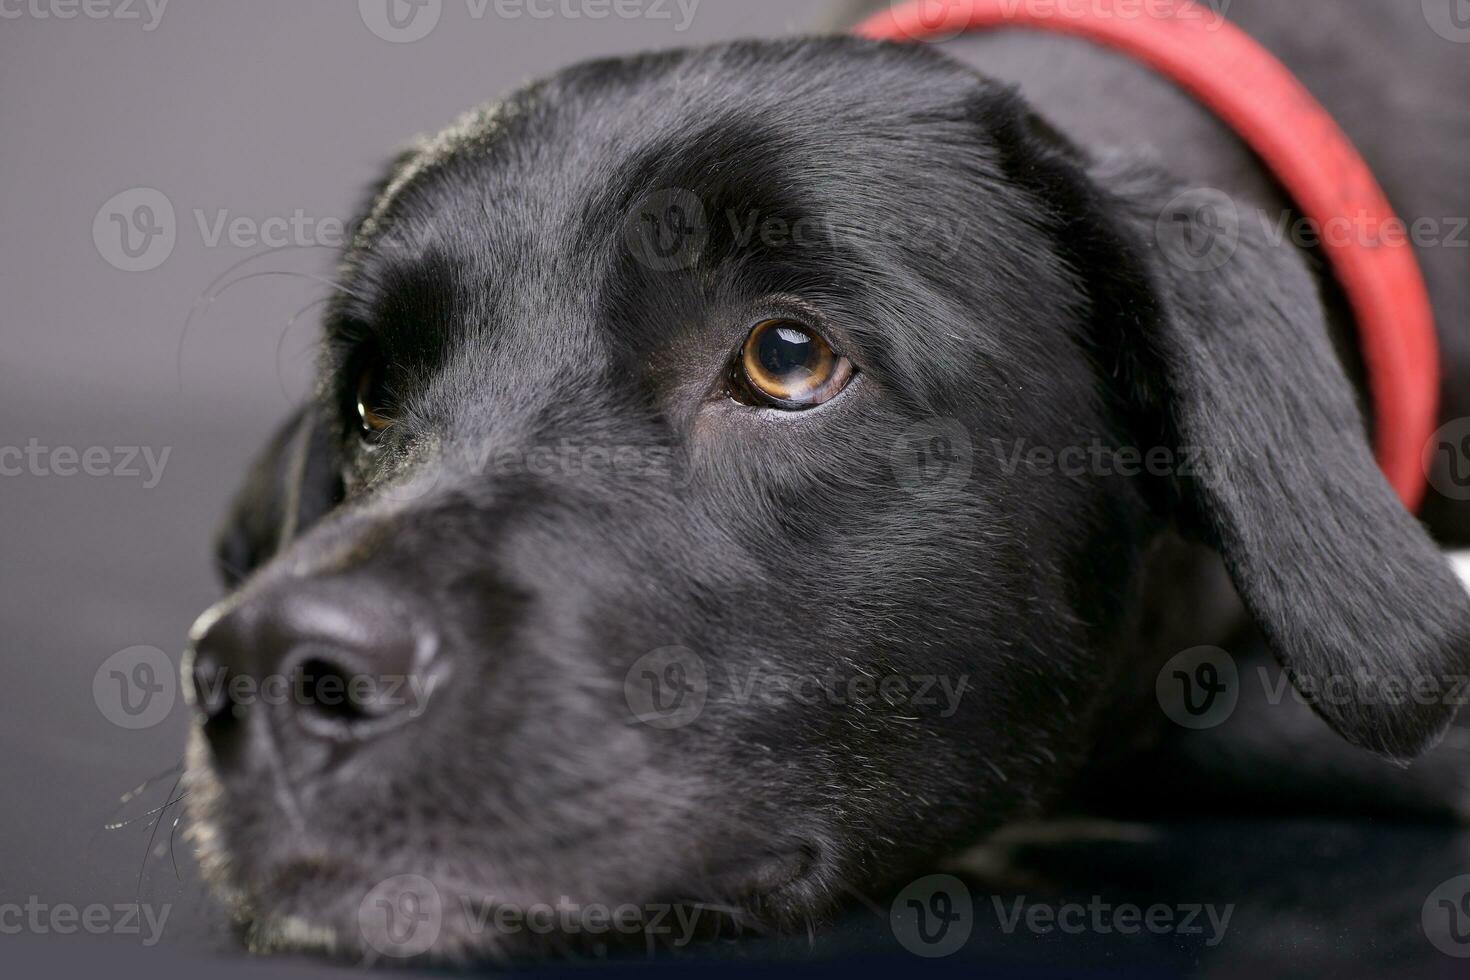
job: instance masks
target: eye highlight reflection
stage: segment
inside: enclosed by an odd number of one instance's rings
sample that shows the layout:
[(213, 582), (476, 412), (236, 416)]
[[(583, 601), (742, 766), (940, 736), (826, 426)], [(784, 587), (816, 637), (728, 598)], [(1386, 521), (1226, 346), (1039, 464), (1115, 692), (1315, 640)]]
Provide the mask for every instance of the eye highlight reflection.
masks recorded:
[(356, 407), (364, 438), (375, 438), (393, 423), (389, 394), (383, 381), (384, 366), (380, 361), (374, 360), (363, 368), (359, 376), (356, 393)]

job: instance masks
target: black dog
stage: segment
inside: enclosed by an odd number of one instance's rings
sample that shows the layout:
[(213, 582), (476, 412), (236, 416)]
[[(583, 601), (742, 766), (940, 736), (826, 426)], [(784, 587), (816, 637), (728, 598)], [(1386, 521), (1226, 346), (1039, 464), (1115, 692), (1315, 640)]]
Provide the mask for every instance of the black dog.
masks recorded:
[[(1023, 96), (931, 48), (833, 39), (741, 43), (579, 65), (525, 89), (400, 156), (367, 204), (329, 316), (318, 397), (283, 429), (252, 472), (219, 549), (233, 594), (196, 625), (191, 669), (201, 719), (191, 752), (193, 838), (259, 947), (316, 946), (357, 954), (398, 940), (378, 909), (444, 905), (428, 955), (467, 956), (531, 950), (540, 932), (506, 927), (495, 913), (567, 902), (578, 911), (553, 944), (587, 933), (585, 909), (682, 903), (787, 926), (830, 911), (852, 888), (877, 887), (1099, 781), (1102, 765), (1165, 749), (1154, 678), (1176, 652), (1235, 636), (1233, 587), (1299, 688), (1349, 676), (1372, 686), (1423, 678), (1452, 693), (1470, 667), (1470, 603), (1429, 534), (1399, 505), (1371, 458), (1338, 300), (1307, 254), (1245, 219), (1234, 256), (1214, 270), (1189, 269), (1157, 233), (1161, 213), (1209, 187), (1235, 194), (1243, 213), (1281, 206), (1251, 158), (1201, 109), (1135, 65), (1082, 42), (1006, 33), (951, 46), (982, 69), (1022, 85)], [(1364, 50), (1340, 65), (1293, 64), (1339, 110), (1410, 215), (1470, 214), (1470, 187), (1453, 182), (1470, 151), (1464, 108), (1435, 114), (1464, 90), (1468, 61), (1404, 7), (1326, 4)], [(1316, 698), (1321, 724), (1288, 702), (1219, 755), (1268, 793), (1341, 787), (1439, 812), (1461, 805), (1451, 766), (1392, 767), (1436, 743), (1455, 711), (1450, 698)], [(1426, 257), (1449, 362), (1446, 415), (1465, 414), (1467, 263), (1448, 251)], [(1166, 451), (1167, 471), (1039, 467), (1070, 447)], [(1265, 40), (1293, 51), (1302, 4), (1239, 3), (1235, 15)], [(1444, 539), (1470, 525), (1451, 502), (1436, 499), (1427, 514)], [(1376, 56), (1384, 89), (1341, 92)], [(1224, 725), (1187, 751), (1201, 761), (1242, 726)], [(1164, 154), (1152, 162), (1110, 148), (1144, 144)]]

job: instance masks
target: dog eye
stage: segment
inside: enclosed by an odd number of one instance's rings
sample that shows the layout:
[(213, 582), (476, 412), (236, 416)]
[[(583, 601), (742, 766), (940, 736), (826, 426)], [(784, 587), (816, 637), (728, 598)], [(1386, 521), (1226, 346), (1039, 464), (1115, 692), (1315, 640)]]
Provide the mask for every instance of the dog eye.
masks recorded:
[(795, 320), (773, 319), (758, 324), (745, 340), (735, 374), (735, 396), (745, 395), (742, 401), (792, 410), (811, 408), (834, 398), (849, 382), (854, 372), (852, 362), (836, 353), (820, 335)]
[(364, 436), (369, 438), (377, 435), (392, 424), (391, 401), (383, 379), (385, 364), (375, 359), (367, 364), (359, 375), (356, 392), (356, 407)]

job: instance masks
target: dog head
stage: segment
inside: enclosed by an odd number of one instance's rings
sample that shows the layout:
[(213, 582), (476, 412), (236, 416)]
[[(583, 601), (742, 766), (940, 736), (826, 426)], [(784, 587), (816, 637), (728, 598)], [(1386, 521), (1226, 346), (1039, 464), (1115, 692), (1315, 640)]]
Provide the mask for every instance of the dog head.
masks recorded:
[[(341, 268), (316, 399), (283, 428), (253, 471), (219, 547), (233, 594), (197, 623), (188, 671), (200, 712), (191, 761), (193, 828), (210, 875), (237, 900), (255, 941), (371, 952), (394, 940), (393, 909), (437, 909), (431, 956), (527, 951), (538, 933), (504, 927), (495, 910), (572, 906), (554, 941), (592, 931), (574, 910), (680, 903), (783, 923), (801, 921), (1046, 802), (1083, 764), (1132, 661), (1142, 555), (1159, 534), (1177, 528), (1220, 551), (1242, 597), (1298, 682), (1339, 674), (1446, 676), (1464, 666), (1466, 601), (1435, 549), (1378, 475), (1304, 263), (1242, 226), (1227, 262), (1200, 262), (1192, 235), (1199, 193), (1139, 168), (1083, 158), (1006, 90), (923, 48), (839, 39), (729, 45), (576, 66), (469, 117), (400, 157), (372, 196)], [(1448, 724), (1443, 705), (1321, 703), (1322, 716), (1350, 740), (1390, 756), (1416, 753)]]

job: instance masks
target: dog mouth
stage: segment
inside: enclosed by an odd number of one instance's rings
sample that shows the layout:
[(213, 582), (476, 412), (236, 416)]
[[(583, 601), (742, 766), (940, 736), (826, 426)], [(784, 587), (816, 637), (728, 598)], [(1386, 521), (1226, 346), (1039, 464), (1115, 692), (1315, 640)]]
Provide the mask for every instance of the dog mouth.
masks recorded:
[(247, 897), (236, 903), (239, 935), (251, 953), (316, 953), (358, 962), (395, 961), (456, 963), (499, 962), (563, 955), (622, 955), (681, 949), (696, 943), (766, 932), (782, 908), (804, 904), (800, 896), (818, 861), (815, 847), (803, 844), (775, 852), (725, 860), (700, 875), (697, 887), (648, 893), (656, 897), (608, 896), (596, 899), (469, 880), (445, 868), (427, 866), (392, 874), (376, 873), (357, 860), (304, 851), (282, 856), (257, 874)]

